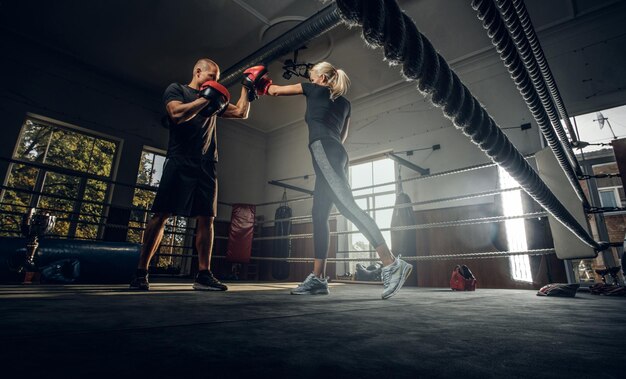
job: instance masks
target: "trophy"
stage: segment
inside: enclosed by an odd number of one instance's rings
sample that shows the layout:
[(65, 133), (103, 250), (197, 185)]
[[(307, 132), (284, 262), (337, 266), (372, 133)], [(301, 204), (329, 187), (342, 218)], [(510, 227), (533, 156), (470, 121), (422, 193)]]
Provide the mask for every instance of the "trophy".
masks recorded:
[(21, 233), (27, 240), (25, 255), (19, 254), (11, 265), (14, 270), (18, 272), (38, 272), (37, 266), (35, 261), (37, 249), (39, 245), (39, 239), (52, 230), (56, 221), (56, 217), (46, 213), (37, 213), (35, 208), (31, 208), (22, 218), (21, 225)]

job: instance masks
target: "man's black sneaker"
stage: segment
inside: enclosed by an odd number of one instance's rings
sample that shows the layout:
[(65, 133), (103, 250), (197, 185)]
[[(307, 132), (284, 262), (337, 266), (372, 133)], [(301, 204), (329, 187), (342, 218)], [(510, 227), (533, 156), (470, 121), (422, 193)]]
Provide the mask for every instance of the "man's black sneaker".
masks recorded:
[(228, 287), (215, 278), (210, 271), (207, 273), (198, 274), (193, 285), (193, 290), (216, 291), (227, 291)]
[(141, 290), (145, 291), (149, 290), (149, 284), (147, 275), (145, 276), (137, 276), (133, 278), (129, 286), (130, 290)]

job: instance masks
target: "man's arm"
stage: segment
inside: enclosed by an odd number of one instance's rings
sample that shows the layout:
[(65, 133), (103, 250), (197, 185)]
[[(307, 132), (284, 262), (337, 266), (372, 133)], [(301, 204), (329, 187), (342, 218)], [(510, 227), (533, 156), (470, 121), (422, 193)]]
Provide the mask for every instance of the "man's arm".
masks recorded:
[(349, 116), (345, 121), (340, 135), (342, 144), (346, 141), (348, 134), (350, 120)]
[(226, 111), (219, 117), (226, 118), (232, 118), (247, 119), (249, 114), (250, 107), (250, 103), (248, 97), (248, 92), (245, 87), (242, 87), (241, 95), (236, 105), (231, 103), (227, 107)]
[(176, 124), (180, 124), (184, 122), (188, 121), (192, 118), (202, 109), (207, 105), (209, 101), (205, 98), (201, 97), (189, 103), (184, 103), (177, 100), (173, 100), (167, 103), (166, 108), (167, 112), (169, 116)]

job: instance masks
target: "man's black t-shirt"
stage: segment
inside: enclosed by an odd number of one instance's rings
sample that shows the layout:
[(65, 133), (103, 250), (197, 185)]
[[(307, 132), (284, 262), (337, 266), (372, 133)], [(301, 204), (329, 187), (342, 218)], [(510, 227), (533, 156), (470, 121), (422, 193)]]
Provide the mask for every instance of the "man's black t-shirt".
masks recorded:
[[(205, 158), (217, 162), (218, 158), (215, 123), (215, 115), (212, 121), (199, 114), (190, 120), (180, 124), (175, 124), (168, 116), (169, 128), (169, 140), (167, 156), (170, 158), (175, 157), (185, 157), (195, 159)], [(165, 105), (171, 101), (176, 100), (184, 103), (188, 103), (197, 99), (199, 91), (182, 84), (172, 83), (166, 89), (163, 96), (163, 101)], [(203, 152), (206, 145), (206, 150), (203, 154)]]
[(349, 101), (342, 96), (332, 100), (330, 98), (330, 88), (311, 83), (302, 83), (303, 94), (307, 97), (307, 108), (305, 118), (309, 131), (309, 143), (319, 139), (328, 138), (335, 139), (341, 143), (341, 134), (345, 121), (351, 115), (351, 105)]

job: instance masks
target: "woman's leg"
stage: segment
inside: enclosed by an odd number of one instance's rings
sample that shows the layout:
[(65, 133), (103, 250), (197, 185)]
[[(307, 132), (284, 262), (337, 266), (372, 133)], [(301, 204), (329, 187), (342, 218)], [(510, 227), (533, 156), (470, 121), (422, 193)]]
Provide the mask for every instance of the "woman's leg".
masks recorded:
[(381, 272), (383, 283), (382, 299), (386, 299), (396, 294), (410, 274), (413, 266), (400, 259), (395, 259), (389, 250), (381, 233), (373, 219), (357, 205), (352, 195), (346, 172), (348, 158), (344, 148), (338, 141), (330, 140), (319, 140), (309, 144), (318, 181), (324, 180), (334, 202), (340, 212), (351, 221), (376, 249), (384, 265)]
[(357, 205), (354, 199), (345, 170), (345, 166), (347, 162), (347, 155), (340, 143), (332, 140), (319, 140), (313, 142), (310, 146), (317, 178), (316, 187), (318, 182), (323, 181), (323, 186), (326, 190), (329, 196), (343, 215), (351, 221), (376, 249), (377, 253), (382, 260), (384, 267), (394, 262), (394, 257), (388, 248), (383, 236), (375, 222), (368, 214)]
[(332, 207), (332, 198), (324, 181), (317, 179), (315, 186), (312, 211), (313, 231), (313, 237), (315, 257), (313, 273), (317, 276), (323, 278), (325, 277), (326, 258), (327, 258), (330, 239), (330, 233), (328, 221)]

